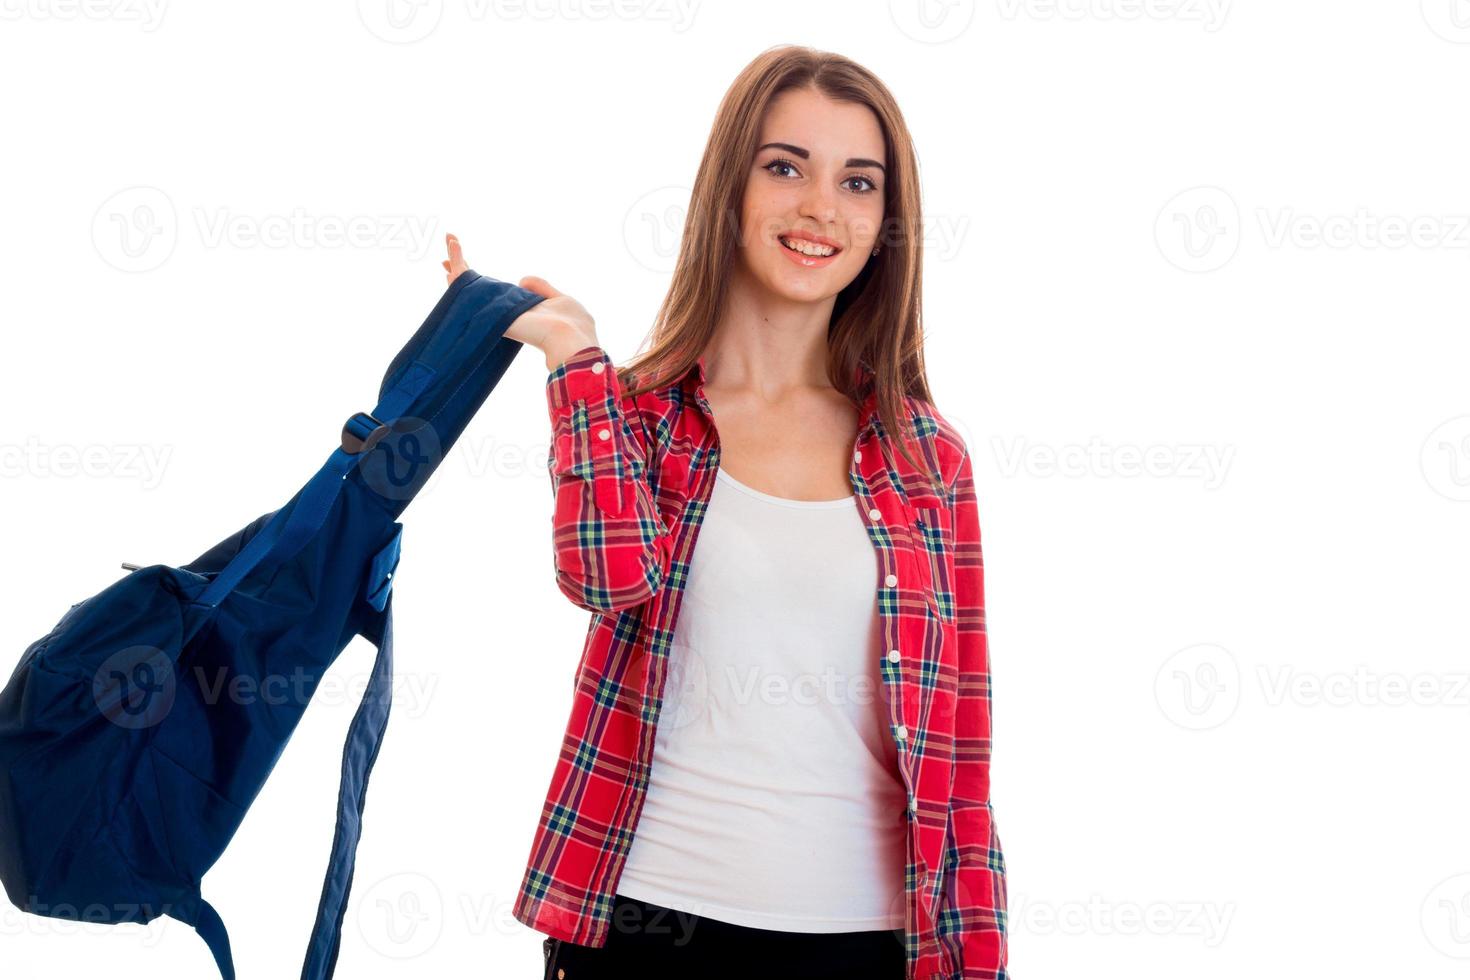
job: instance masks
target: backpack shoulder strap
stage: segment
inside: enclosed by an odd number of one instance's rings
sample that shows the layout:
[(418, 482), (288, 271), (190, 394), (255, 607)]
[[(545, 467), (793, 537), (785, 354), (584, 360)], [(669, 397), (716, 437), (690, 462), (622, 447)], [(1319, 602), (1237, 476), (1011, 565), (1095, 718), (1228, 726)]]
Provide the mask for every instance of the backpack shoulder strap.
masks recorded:
[[(383, 740), (391, 704), (393, 667), (391, 591), (383, 587), (371, 601), (382, 610), (380, 635), (366, 637), (376, 643), (378, 652), (369, 683), (352, 722), (344, 748), (335, 833), (315, 923), (303, 965), (302, 980), (328, 980), (333, 976), (340, 947), (343, 918), (352, 884), (368, 781)], [(227, 930), (219, 914), (197, 891), (182, 904), (169, 910), (168, 915), (193, 926), (212, 952), (223, 980), (236, 980)], [(389, 547), (396, 559), (397, 537)]]
[(392, 699), (393, 654), (391, 593), (385, 594), (380, 636), (376, 638), (378, 653), (367, 688), (351, 725), (344, 749), (335, 833), (317, 914), (302, 973), (302, 980), (326, 980), (333, 975), (340, 946), (342, 923), (352, 882), (369, 777), (382, 743)]

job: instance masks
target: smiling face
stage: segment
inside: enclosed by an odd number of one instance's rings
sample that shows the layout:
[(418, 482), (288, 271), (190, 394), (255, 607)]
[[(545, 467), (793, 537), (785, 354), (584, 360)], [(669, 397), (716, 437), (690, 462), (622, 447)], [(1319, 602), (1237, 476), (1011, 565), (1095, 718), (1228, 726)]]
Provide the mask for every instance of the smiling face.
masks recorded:
[(764, 118), (743, 197), (741, 219), (743, 238), (738, 258), (748, 274), (769, 291), (788, 300), (811, 302), (834, 296), (857, 276), (867, 262), (873, 261), (884, 212), (884, 139), (877, 117), (867, 106), (834, 101), (812, 88), (790, 89), (773, 100)]

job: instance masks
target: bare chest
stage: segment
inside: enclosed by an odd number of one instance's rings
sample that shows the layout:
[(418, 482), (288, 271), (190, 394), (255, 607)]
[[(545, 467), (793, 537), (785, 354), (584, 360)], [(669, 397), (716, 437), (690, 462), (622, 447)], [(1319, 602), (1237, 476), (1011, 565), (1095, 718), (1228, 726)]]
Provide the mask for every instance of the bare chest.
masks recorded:
[(781, 408), (759, 408), (707, 394), (717, 427), (719, 440), (719, 466), (740, 482), (772, 495), (798, 500), (832, 500), (854, 493), (849, 474), (857, 431), (857, 409), (845, 398), (813, 399)]

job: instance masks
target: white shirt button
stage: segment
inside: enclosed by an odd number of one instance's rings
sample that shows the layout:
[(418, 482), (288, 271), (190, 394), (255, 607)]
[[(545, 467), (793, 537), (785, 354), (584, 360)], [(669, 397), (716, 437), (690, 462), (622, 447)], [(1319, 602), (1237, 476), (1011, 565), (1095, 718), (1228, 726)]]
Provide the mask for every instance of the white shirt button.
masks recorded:
[(900, 661), (900, 652), (896, 649), (888, 651), (887, 658), (889, 662), (896, 663)]
[(607, 441), (611, 436), (611, 431), (605, 428), (598, 431), (597, 436), (600, 440)]
[(889, 573), (885, 579), (885, 585), (889, 587), (893, 587), (897, 585), (898, 580), (896, 575)]
[(911, 813), (917, 813), (918, 806), (916, 798), (910, 795), (909, 802), (909, 809)]
[(899, 725), (896, 730), (896, 737), (900, 740), (906, 739), (907, 735), (907, 731), (906, 726)]
[(595, 374), (599, 374), (603, 372), (605, 367), (604, 362), (599, 361), (592, 364), (591, 369)]
[(860, 450), (854, 452), (854, 462), (861, 462), (862, 454)]
[(881, 511), (877, 508), (873, 508), (868, 511), (869, 518), (875, 522), (880, 520), (882, 516)]

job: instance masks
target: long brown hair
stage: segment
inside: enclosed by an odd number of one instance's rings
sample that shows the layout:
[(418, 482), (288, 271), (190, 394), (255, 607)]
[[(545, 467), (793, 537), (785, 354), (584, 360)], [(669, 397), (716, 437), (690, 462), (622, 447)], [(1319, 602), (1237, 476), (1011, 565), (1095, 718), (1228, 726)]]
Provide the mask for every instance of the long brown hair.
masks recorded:
[(634, 395), (658, 388), (691, 369), (713, 335), (740, 232), (738, 224), (749, 167), (730, 164), (753, 159), (763, 115), (773, 99), (786, 90), (810, 85), (830, 99), (866, 105), (874, 112), (883, 132), (887, 165), (884, 186), (884, 216), (878, 239), (880, 251), (835, 299), (828, 335), (828, 376), (835, 388), (857, 401), (855, 385), (860, 360), (872, 370), (879, 417), (886, 432), (900, 435), (898, 450), (920, 472), (927, 472), (905, 445), (913, 428), (901, 405), (904, 393), (932, 403), (924, 367), (921, 325), (921, 217), (917, 161), (910, 135), (892, 94), (871, 72), (845, 57), (803, 46), (783, 45), (765, 50), (743, 69), (721, 100), (693, 185), (672, 281), (649, 336), (650, 348), (618, 372), (625, 394)]

